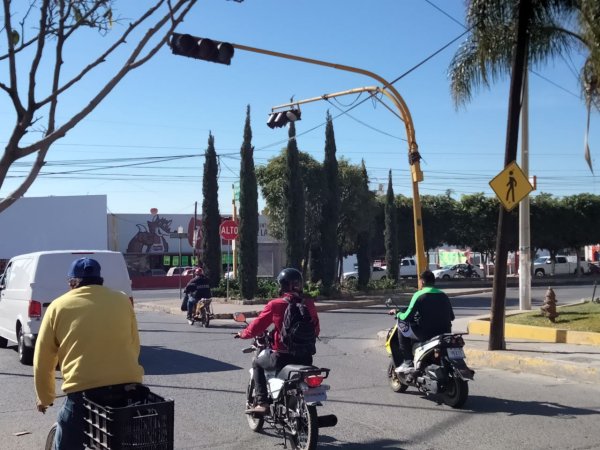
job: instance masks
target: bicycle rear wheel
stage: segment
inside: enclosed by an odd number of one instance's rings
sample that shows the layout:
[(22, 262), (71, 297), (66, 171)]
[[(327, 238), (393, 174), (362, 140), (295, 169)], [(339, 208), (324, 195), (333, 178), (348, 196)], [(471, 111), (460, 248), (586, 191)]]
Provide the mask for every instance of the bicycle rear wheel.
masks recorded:
[(57, 423), (54, 423), (49, 432), (46, 441), (45, 446), (45, 450), (53, 450), (54, 448), (54, 440), (57, 428)]

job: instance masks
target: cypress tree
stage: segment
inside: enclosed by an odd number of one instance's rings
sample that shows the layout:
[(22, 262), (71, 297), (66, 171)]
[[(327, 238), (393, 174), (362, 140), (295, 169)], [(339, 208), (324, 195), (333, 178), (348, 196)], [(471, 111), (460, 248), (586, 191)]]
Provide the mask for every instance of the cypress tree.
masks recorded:
[(253, 158), (254, 147), (251, 145), (252, 133), (250, 122), (250, 108), (248, 104), (244, 132), (244, 138), (241, 150), (240, 189), (239, 232), (239, 256), (240, 260), (239, 271), (240, 288), (242, 296), (247, 299), (252, 299), (256, 293), (257, 285), (258, 253), (258, 244), (257, 240), (259, 223), (258, 218), (258, 199), (257, 182)]
[(324, 200), (322, 212), (320, 228), (321, 234), (321, 264), (322, 272), (323, 294), (329, 295), (336, 276), (337, 238), (337, 231), (339, 219), (340, 201), (340, 191), (339, 184), (338, 163), (336, 157), (336, 147), (333, 123), (331, 116), (327, 111), (326, 121), (325, 140), (325, 152), (323, 168), (324, 182)]
[[(366, 288), (371, 276), (371, 267), (372, 263), (371, 256), (371, 228), (370, 224), (372, 223), (374, 214), (372, 214), (368, 211), (363, 218), (370, 223), (358, 234), (357, 251), (358, 277), (358, 287), (362, 289)], [(368, 185), (369, 181), (364, 159), (363, 158), (361, 166), (362, 187), (367, 197), (371, 195)]]
[(286, 153), (286, 176), (284, 188), (284, 195), (286, 202), (285, 233), (286, 243), (286, 266), (302, 270), (302, 263), (304, 244), (304, 230), (305, 222), (304, 213), (305, 209), (304, 204), (304, 189), (299, 160), (299, 154), (296, 139), (296, 133), (294, 121), (289, 123), (288, 142)]
[(214, 145), (214, 136), (209, 132), (208, 147), (205, 154), (205, 158), (203, 179), (202, 226), (202, 236), (203, 264), (211, 286), (218, 286), (221, 275), (221, 242), (219, 230), (221, 219), (218, 202), (218, 168), (217, 157)]
[(391, 170), (389, 170), (388, 185), (385, 204), (385, 230), (384, 234), (385, 238), (385, 246), (387, 270), (387, 274), (388, 278), (398, 281), (399, 271), (398, 244), (395, 201), (394, 193), (392, 183), (392, 177)]

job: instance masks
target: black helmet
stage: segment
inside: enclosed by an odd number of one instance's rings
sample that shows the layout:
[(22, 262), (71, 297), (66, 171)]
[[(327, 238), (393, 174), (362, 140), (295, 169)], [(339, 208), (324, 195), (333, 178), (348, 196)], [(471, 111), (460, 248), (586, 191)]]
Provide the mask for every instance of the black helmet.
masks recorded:
[(285, 268), (278, 274), (277, 281), (280, 286), (280, 293), (290, 292), (294, 291), (295, 292), (301, 293), (303, 289), (303, 278), (301, 272), (294, 268)]

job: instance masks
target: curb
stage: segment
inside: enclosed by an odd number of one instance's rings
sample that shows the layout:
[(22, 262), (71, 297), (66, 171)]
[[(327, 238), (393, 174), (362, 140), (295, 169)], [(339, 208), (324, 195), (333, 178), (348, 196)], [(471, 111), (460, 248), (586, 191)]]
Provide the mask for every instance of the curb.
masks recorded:
[[(567, 361), (526, 356), (520, 353), (509, 350), (500, 350), (496, 351), (484, 350), (469, 347), (469, 343), (467, 341), (464, 349), (468, 364), (471, 368), (478, 369), (492, 368), (502, 370), (507, 370), (519, 373), (532, 373), (557, 378), (575, 380), (581, 382), (598, 384), (600, 377), (600, 369), (588, 366), (584, 363), (573, 362)], [(377, 332), (377, 339), (382, 340), (386, 340), (388, 329)]]
[[(562, 343), (582, 345), (593, 345), (600, 346), (600, 333), (575, 331), (527, 325), (505, 323), (505, 337), (510, 338), (536, 340), (554, 343)], [(471, 320), (468, 325), (468, 331), (471, 334), (484, 335), (489, 335), (490, 331), (490, 320)]]
[(563, 379), (575, 380), (583, 382), (597, 384), (600, 379), (600, 369), (593, 367), (589, 367), (584, 363), (580, 363), (523, 356), (524, 355), (511, 354), (510, 350), (490, 351), (469, 348), (465, 348), (465, 353), (469, 363), (472, 367), (479, 368), (490, 368), (520, 372), (531, 373)]

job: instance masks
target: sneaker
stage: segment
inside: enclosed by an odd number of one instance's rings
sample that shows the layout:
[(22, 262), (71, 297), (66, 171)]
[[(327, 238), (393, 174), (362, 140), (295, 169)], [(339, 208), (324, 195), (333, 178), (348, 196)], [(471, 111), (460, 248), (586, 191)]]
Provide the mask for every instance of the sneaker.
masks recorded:
[(269, 405), (266, 403), (262, 403), (246, 410), (245, 413), (248, 414), (255, 414), (264, 415), (268, 413), (269, 409)]
[(395, 372), (399, 374), (405, 374), (411, 372), (414, 368), (414, 366), (413, 361), (404, 361), (400, 366), (395, 369)]
[(187, 321), (189, 325), (193, 325), (194, 323), (195, 322), (191, 319), (187, 319)]

